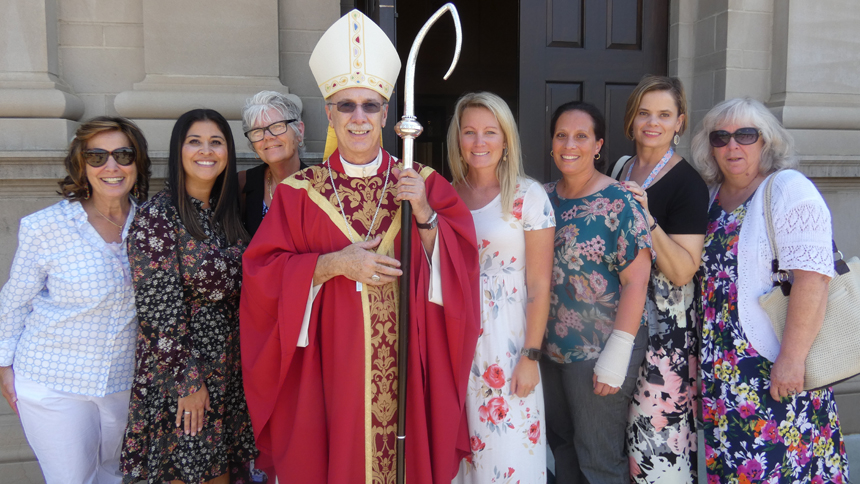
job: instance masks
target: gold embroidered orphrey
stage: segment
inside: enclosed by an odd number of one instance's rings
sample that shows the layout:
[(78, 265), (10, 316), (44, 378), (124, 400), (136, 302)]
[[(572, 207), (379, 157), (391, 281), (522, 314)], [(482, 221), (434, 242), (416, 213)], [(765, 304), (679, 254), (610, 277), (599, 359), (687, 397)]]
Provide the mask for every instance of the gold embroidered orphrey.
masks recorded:
[[(361, 293), (365, 340), (365, 433), (366, 439), (365, 454), (365, 483), (370, 484), (393, 484), (396, 480), (396, 462), (397, 360), (399, 289), (397, 281), (380, 286), (363, 285)], [(385, 233), (377, 250), (378, 254), (394, 257), (394, 241), (400, 230), (400, 214), (399, 203), (395, 201), (396, 184), (389, 184), (382, 202), (383, 176), (377, 175), (365, 178), (351, 178), (344, 173), (334, 172), (347, 221), (337, 207), (338, 199), (331, 184), (327, 168), (321, 165), (311, 169), (309, 179), (297, 180), (291, 177), (282, 182), (293, 187), (306, 190), (310, 199), (329, 216), (332, 222), (349, 238), (353, 232), (360, 241), (360, 233), (369, 231), (375, 212), (379, 206), (377, 233)], [(425, 180), (434, 170), (425, 166), (419, 173)], [(402, 170), (402, 161), (392, 158), (392, 164)]]

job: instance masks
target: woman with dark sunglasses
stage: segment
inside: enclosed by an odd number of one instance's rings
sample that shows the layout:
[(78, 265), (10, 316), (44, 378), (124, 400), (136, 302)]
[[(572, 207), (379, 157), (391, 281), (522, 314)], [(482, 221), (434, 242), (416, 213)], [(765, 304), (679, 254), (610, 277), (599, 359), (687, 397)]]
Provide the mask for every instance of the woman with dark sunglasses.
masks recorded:
[(687, 127), (687, 107), (683, 86), (677, 78), (646, 75), (628, 98), (624, 127), (628, 136), (635, 142), (636, 153), (619, 172), (619, 179), (644, 209), (657, 259), (652, 264), (645, 310), (649, 328), (647, 354), (639, 372), (630, 408), (627, 436), (631, 481), (647, 483), (659, 478), (664, 483), (696, 483), (696, 456), (697, 446), (695, 421), (697, 358), (697, 331), (694, 318), (694, 275), (698, 269), (706, 225), (707, 187), (695, 169), (674, 150)]
[(239, 472), (257, 453), (244, 394), (241, 367), (238, 312), (242, 273), (241, 258), (249, 238), (239, 216), (235, 147), (230, 128), (223, 116), (210, 109), (195, 109), (180, 116), (172, 131), (168, 161), (168, 184), (140, 209), (129, 232), (129, 254), (141, 335), (137, 342), (137, 364), (121, 461), (126, 484), (140, 481), (197, 484), (204, 482), (227, 484), (233, 471)]
[[(829, 280), (834, 273), (830, 212), (814, 185), (797, 170), (793, 139), (766, 107), (757, 101), (748, 98), (727, 100), (717, 105), (703, 118), (702, 127), (693, 140), (693, 156), (701, 174), (712, 190), (701, 268), (701, 361), (707, 482), (848, 482), (848, 463), (832, 388), (804, 392), (805, 358), (823, 321)], [(781, 344), (757, 298), (773, 289), (771, 278), (772, 253), (765, 224), (765, 211), (772, 211), (780, 268), (794, 273), (785, 330)], [(773, 176), (771, 207), (763, 204), (766, 183)]]
[(46, 482), (120, 483), (120, 446), (126, 423), (134, 366), (134, 345), (138, 329), (130, 271), (125, 242), (138, 203), (147, 198), (150, 170), (146, 139), (136, 125), (125, 118), (97, 117), (79, 126), (65, 159), (66, 176), (59, 184), (63, 200), (20, 220), (19, 243), (6, 285), (0, 293), (0, 384), (4, 398), (20, 418), (27, 440), (36, 454)]
[(268, 211), (277, 184), (294, 173), (307, 167), (300, 158), (304, 151), (304, 125), (301, 119), (301, 102), (298, 97), (285, 95), (275, 91), (261, 91), (247, 100), (242, 112), (243, 130), (252, 150), (263, 163), (251, 169), (238, 173), (241, 210), (244, 225), (249, 234), (253, 236)]

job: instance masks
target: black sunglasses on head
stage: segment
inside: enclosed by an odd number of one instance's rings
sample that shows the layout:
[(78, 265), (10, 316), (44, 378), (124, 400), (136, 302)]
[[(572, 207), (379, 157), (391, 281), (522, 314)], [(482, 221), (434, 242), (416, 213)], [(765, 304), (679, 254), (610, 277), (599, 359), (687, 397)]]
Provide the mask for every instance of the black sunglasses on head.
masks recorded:
[(749, 127), (743, 127), (745, 128), (740, 128), (733, 133), (723, 130), (718, 130), (710, 132), (709, 136), (709, 140), (712, 147), (722, 147), (727, 146), (731, 138), (734, 138), (739, 145), (750, 145), (755, 143), (759, 139), (760, 133), (757, 128)]
[(90, 149), (83, 152), (84, 159), (86, 163), (93, 167), (102, 167), (107, 161), (109, 156), (113, 156), (114, 160), (120, 165), (125, 166), (131, 165), (135, 160), (135, 152), (133, 148), (127, 147), (123, 147), (112, 151), (108, 151), (103, 149)]
[(336, 103), (327, 103), (327, 105), (334, 105), (339, 112), (344, 113), (350, 113), (354, 112), (357, 106), (361, 106), (364, 113), (371, 114), (379, 113), (384, 103), (375, 102), (357, 103), (350, 101), (341, 101)]

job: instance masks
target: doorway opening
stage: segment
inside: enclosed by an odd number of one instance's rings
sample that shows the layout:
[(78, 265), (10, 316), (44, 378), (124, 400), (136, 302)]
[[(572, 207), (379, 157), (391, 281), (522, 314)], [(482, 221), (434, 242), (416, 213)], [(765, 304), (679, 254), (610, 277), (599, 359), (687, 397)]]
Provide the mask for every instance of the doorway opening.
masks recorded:
[[(497, 94), (508, 103), (516, 119), (518, 111), (519, 69), (519, 35), (518, 0), (469, 0), (456, 3), (460, 15), (463, 37), (462, 49), (457, 67), (447, 81), (443, 79), (453, 58), (456, 37), (454, 25), (449, 15), (442, 17), (427, 34), (418, 53), (415, 75), (415, 114), (425, 131), (415, 140), (415, 161), (430, 166), (450, 180), (450, 172), (447, 162), (447, 131), (457, 99), (464, 93), (475, 91), (488, 91)], [(389, 118), (392, 124), (400, 120), (403, 108), (405, 67), (412, 44), (419, 30), (430, 16), (444, 4), (447, 0), (402, 0), (397, 3), (396, 34), (396, 46), (404, 66), (397, 87), (398, 106), (396, 119)]]

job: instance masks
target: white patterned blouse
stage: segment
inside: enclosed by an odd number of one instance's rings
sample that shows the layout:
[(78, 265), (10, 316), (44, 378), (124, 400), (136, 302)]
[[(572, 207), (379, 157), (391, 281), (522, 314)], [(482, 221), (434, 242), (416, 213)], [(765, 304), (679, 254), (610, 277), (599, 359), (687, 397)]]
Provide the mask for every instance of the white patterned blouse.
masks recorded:
[(13, 365), (16, 374), (43, 384), (52, 389), (90, 396), (101, 396), (130, 389), (133, 374), (135, 341), (138, 328), (125, 241), (129, 224), (136, 213), (133, 203), (123, 230), (121, 243), (106, 243), (90, 223), (81, 203), (64, 200), (21, 219), (18, 235), (18, 246), (7, 282), (0, 293), (0, 366)]

